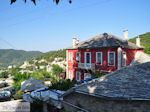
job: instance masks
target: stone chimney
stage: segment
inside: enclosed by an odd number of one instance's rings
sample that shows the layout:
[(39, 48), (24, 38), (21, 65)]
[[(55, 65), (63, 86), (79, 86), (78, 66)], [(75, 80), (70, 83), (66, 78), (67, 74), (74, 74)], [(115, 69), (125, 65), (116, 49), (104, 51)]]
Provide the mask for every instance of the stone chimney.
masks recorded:
[(141, 45), (140, 44), (140, 40), (139, 35), (136, 39), (136, 44), (139, 48)]
[(128, 41), (128, 30), (124, 30), (123, 33), (124, 31), (124, 40)]
[(79, 44), (79, 40), (76, 39), (78, 38), (74, 38), (72, 39), (73, 41), (73, 47), (75, 47)]

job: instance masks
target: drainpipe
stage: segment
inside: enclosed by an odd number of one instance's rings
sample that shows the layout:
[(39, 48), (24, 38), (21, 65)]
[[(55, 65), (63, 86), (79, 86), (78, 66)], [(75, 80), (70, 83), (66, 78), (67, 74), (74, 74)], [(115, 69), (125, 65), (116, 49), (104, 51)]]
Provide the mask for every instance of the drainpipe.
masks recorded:
[(118, 69), (121, 69), (122, 55), (122, 50), (120, 46), (117, 50), (118, 56)]

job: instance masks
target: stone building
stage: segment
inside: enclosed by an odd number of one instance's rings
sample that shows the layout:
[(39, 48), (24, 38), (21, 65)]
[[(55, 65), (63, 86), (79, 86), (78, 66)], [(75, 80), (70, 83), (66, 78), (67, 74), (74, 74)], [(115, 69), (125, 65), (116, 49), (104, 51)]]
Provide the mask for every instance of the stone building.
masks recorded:
[(113, 72), (107, 75), (97, 79), (95, 79), (89, 82), (76, 87), (69, 90), (64, 94), (61, 97), (63, 98), (62, 102), (65, 110), (70, 112), (71, 111), (76, 112), (74, 111), (93, 112), (150, 112), (150, 62), (146, 62), (148, 63), (136, 64), (132, 66), (125, 67), (119, 70)]

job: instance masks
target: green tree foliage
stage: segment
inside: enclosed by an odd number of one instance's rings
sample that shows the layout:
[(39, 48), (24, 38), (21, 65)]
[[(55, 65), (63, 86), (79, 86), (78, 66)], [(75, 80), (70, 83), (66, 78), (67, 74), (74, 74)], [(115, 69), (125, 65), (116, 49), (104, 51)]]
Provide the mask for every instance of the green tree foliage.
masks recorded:
[(22, 82), (25, 80), (29, 79), (29, 78), (31, 74), (30, 73), (26, 73), (22, 74), (18, 72), (14, 74), (13, 75), (13, 81), (14, 79), (13, 87), (16, 91), (20, 90), (21, 85), (21, 81)]
[(22, 99), (23, 91), (22, 93), (19, 89), (19, 92), (18, 90), (14, 96), (13, 94), (13, 96), (15, 100)]
[(45, 54), (38, 57), (37, 60), (45, 59), (49, 62), (51, 62), (55, 60), (53, 59), (60, 57), (64, 59), (66, 58), (66, 50), (59, 50), (57, 51), (53, 51), (46, 53)]
[[(148, 54), (150, 54), (150, 32), (143, 34), (139, 35), (139, 36), (141, 40), (141, 44), (144, 48), (144, 52)], [(129, 40), (129, 41), (133, 43), (136, 43), (136, 37)]]
[(5, 72), (0, 73), (0, 78), (8, 78), (9, 73), (5, 71)]
[(59, 65), (55, 64), (57, 65), (53, 64), (52, 67), (52, 74), (58, 76), (62, 73), (63, 73), (63, 67), (62, 69)]
[(63, 80), (53, 81), (51, 86), (48, 88), (53, 89), (65, 91), (73, 87), (75, 87), (73, 86), (77, 83), (76, 82), (75, 80), (71, 81), (69, 80), (71, 79), (65, 79), (67, 80)]

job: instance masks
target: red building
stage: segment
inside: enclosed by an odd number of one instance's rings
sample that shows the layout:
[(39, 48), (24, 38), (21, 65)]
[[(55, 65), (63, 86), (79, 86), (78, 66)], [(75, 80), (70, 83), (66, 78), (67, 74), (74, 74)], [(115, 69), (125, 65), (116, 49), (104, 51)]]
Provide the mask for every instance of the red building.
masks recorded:
[(122, 67), (130, 65), (130, 64), (134, 58), (135, 55), (137, 51), (139, 51), (143, 52), (143, 48), (140, 45), (140, 38), (137, 38), (137, 42), (136, 45), (130, 42), (128, 42), (128, 32), (126, 29), (124, 32), (124, 40), (117, 37), (113, 35), (106, 33), (104, 33), (94, 37), (82, 42), (80, 42), (75, 38), (73, 38), (73, 46), (67, 48), (66, 54), (67, 62), (66, 74), (66, 78), (72, 79), (76, 79), (78, 81), (82, 80), (86, 80), (87, 78), (91, 78), (93, 77), (92, 72), (93, 70), (97, 70), (101, 72), (110, 72), (121, 68)]

